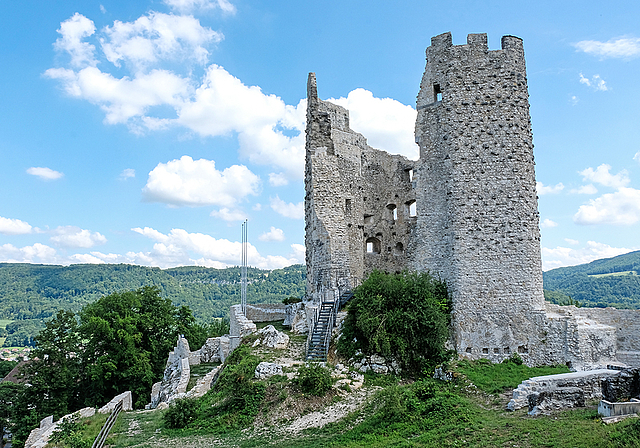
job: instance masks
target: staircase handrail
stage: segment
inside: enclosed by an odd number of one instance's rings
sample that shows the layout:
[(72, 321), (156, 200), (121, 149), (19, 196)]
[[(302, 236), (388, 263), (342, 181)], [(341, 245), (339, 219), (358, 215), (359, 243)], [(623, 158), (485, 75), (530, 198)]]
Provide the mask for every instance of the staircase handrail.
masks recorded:
[(101, 429), (98, 435), (92, 445), (92, 448), (103, 448), (104, 444), (109, 433), (114, 425), (117, 418), (119, 414), (123, 407), (123, 399), (117, 403)]

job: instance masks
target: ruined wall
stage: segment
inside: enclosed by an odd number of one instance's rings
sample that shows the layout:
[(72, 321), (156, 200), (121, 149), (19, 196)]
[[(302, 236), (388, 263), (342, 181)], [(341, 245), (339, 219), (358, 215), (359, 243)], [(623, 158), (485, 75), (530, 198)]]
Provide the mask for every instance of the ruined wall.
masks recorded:
[(318, 99), (315, 75), (310, 73), (308, 83), (308, 96), (305, 182), (306, 192), (305, 203), (306, 243), (307, 273), (307, 295), (317, 300), (354, 289), (374, 268), (396, 273), (406, 267), (406, 250), (411, 232), (415, 225), (415, 218), (409, 218), (408, 204), (416, 200), (409, 175), (414, 163), (401, 156), (393, 155), (369, 147), (364, 137), (350, 129), (348, 111), (341, 107)]
[(420, 161), (416, 170), (417, 231), (410, 247), (412, 269), (436, 272), (448, 283), (454, 304), (453, 325), (456, 349), (472, 358), (483, 357), (500, 360), (517, 350), (528, 357), (535, 357), (532, 348), (536, 342), (529, 312), (544, 310), (538, 213), (525, 61), (521, 38), (509, 36), (502, 37), (502, 50), (488, 51), (487, 34), (469, 34), (466, 45), (453, 45), (450, 32), (433, 38), (426, 52), (427, 62), (417, 102), (416, 140), (420, 147)]
[(368, 147), (365, 137), (349, 129), (349, 114), (344, 108), (318, 99), (315, 75), (309, 74), (305, 182), (307, 293), (309, 299), (329, 298), (357, 286), (374, 268), (393, 273), (405, 269), (433, 272), (446, 281), (453, 300), (452, 343), (460, 355), (473, 359), (485, 358), (498, 362), (517, 352), (528, 365), (567, 363), (580, 370), (619, 361), (634, 366), (640, 366), (640, 311), (589, 309), (544, 305), (539, 224), (525, 61), (522, 40), (512, 36), (503, 36), (500, 50), (488, 50), (487, 34), (469, 34), (466, 45), (453, 45), (450, 32), (432, 38), (416, 104), (417, 113), (415, 135), (421, 158), (415, 162)]

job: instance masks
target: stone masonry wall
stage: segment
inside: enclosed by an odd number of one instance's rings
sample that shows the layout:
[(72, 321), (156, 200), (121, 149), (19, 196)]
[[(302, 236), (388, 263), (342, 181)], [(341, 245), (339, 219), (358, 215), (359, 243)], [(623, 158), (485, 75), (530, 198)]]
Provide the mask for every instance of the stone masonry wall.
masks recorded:
[(450, 32), (433, 38), (426, 52), (427, 62), (417, 102), (416, 140), (420, 147), (420, 160), (416, 174), (417, 224), (416, 235), (409, 249), (411, 269), (437, 273), (447, 282), (454, 302), (453, 325), (456, 350), (472, 358), (485, 357), (500, 360), (517, 351), (529, 358), (536, 358), (533, 349), (537, 342), (529, 311), (544, 311), (539, 228), (532, 142), (524, 52), (521, 39), (510, 36), (503, 37), (501, 50), (488, 51), (487, 34), (469, 34), (466, 45), (453, 46)]
[(318, 301), (355, 288), (374, 268), (393, 273), (405, 269), (431, 272), (446, 281), (453, 300), (452, 342), (459, 355), (473, 359), (485, 358), (498, 362), (517, 352), (528, 365), (567, 363), (579, 371), (618, 362), (640, 366), (640, 311), (549, 306), (543, 298), (539, 224), (526, 70), (522, 40), (513, 36), (503, 36), (500, 50), (488, 50), (487, 34), (469, 34), (465, 45), (453, 45), (450, 32), (432, 38), (416, 104), (415, 138), (421, 154), (418, 162), (370, 148), (363, 136), (350, 129), (348, 110), (318, 99), (315, 73), (308, 77), (305, 183), (307, 298)]
[(400, 271), (406, 267), (406, 248), (416, 220), (409, 215), (409, 205), (416, 200), (410, 179), (413, 162), (401, 156), (391, 155), (368, 146), (364, 137), (350, 129), (348, 111), (341, 107), (318, 99), (315, 75), (310, 73), (308, 81), (308, 95), (305, 187), (306, 247), (307, 265), (314, 268), (307, 270), (307, 295), (317, 301), (354, 288), (374, 269)]

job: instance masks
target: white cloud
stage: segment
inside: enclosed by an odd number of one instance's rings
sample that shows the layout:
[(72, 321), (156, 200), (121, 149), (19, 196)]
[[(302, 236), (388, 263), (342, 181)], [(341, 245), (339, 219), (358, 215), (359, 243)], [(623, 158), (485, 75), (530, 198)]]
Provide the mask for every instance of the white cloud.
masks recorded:
[(259, 189), (260, 179), (246, 167), (242, 165), (234, 165), (221, 171), (217, 170), (214, 161), (204, 159), (194, 160), (188, 156), (183, 156), (182, 158), (159, 164), (151, 171), (146, 185), (143, 190), (143, 196), (147, 201), (161, 202), (177, 206), (193, 206), (216, 205), (224, 207), (235, 207), (237, 203), (250, 194), (256, 195)]
[(287, 105), (278, 96), (264, 94), (258, 86), (247, 86), (218, 65), (211, 65), (207, 70), (203, 83), (196, 91), (193, 99), (179, 109), (177, 122), (203, 136), (218, 136), (237, 133), (240, 146), (240, 155), (254, 163), (273, 166), (283, 170), (282, 175), (290, 179), (301, 179), (303, 175), (305, 148), (304, 126), (306, 114), (306, 100), (301, 100), (296, 107)]
[(554, 186), (546, 186), (541, 182), (536, 182), (536, 186), (537, 194), (540, 195), (550, 194), (554, 194), (558, 193), (564, 189), (564, 185), (561, 183), (559, 183)]
[(126, 180), (130, 178), (135, 178), (135, 170), (133, 169), (127, 168), (122, 171), (119, 177), (120, 180)]
[(588, 184), (580, 187), (576, 189), (573, 189), (569, 192), (577, 194), (588, 194), (588, 195), (592, 194), (596, 194), (598, 191), (596, 187), (592, 184)]
[(640, 152), (638, 152), (634, 155), (633, 160), (636, 160), (639, 164), (640, 162)]
[(190, 13), (197, 10), (205, 10), (218, 8), (225, 13), (231, 14), (235, 14), (236, 10), (235, 6), (227, 0), (163, 0), (163, 2), (171, 8), (181, 13)]
[[(139, 264), (163, 267), (170, 267), (184, 265), (199, 265), (219, 268), (241, 264), (241, 242), (234, 242), (224, 239), (215, 239), (209, 235), (198, 233), (189, 233), (182, 229), (173, 229), (167, 234), (163, 234), (154, 229), (146, 227), (131, 229), (135, 232), (156, 241), (151, 252), (129, 253), (125, 256), (132, 262)], [(249, 243), (247, 248), (249, 265), (265, 269), (273, 269), (280, 268), (301, 262), (299, 258), (299, 248), (294, 248), (294, 253), (288, 258), (280, 256), (261, 256), (255, 247)]]
[(278, 241), (285, 241), (284, 231), (271, 225), (269, 233), (268, 231), (259, 236), (259, 240), (267, 242)]
[(172, 121), (168, 119), (162, 119), (144, 116), (150, 107), (165, 105), (179, 107), (185, 100), (191, 90), (189, 81), (171, 72), (164, 70), (153, 70), (146, 74), (137, 74), (134, 78), (124, 77), (119, 79), (94, 67), (88, 67), (76, 72), (62, 68), (48, 69), (44, 76), (61, 81), (65, 90), (69, 95), (84, 99), (99, 106), (105, 113), (105, 123), (110, 124), (122, 124), (127, 123), (134, 129), (160, 129), (171, 125)]
[(540, 223), (540, 227), (543, 228), (551, 228), (559, 226), (557, 225), (559, 224), (549, 219), (545, 219)]
[(44, 180), (55, 180), (61, 178), (64, 174), (46, 167), (31, 167), (26, 170), (28, 174), (36, 176)]
[(609, 173), (611, 166), (607, 164), (599, 165), (595, 171), (590, 167), (577, 173), (584, 177), (582, 178), (586, 181), (595, 182), (608, 187), (619, 188), (626, 186), (630, 181), (626, 170), (621, 170), (618, 174), (614, 175)]
[(632, 188), (623, 187), (613, 193), (605, 194), (598, 198), (590, 200), (587, 205), (582, 205), (574, 216), (574, 222), (583, 225), (605, 224), (622, 225), (630, 225), (640, 221), (640, 191)]
[(403, 104), (396, 100), (389, 98), (377, 98), (368, 90), (359, 88), (350, 92), (346, 98), (331, 99), (327, 100), (349, 110), (350, 127), (365, 136), (372, 147), (382, 149), (393, 154), (401, 154), (416, 161), (419, 156), (419, 149), (415, 141), (414, 130), (417, 113), (413, 107)]
[(574, 96), (571, 96), (570, 101), (572, 105), (576, 105), (579, 101), (579, 99), (576, 95), (572, 95)]
[(0, 246), (0, 261), (12, 263), (45, 263), (49, 264), (58, 262), (56, 250), (48, 246), (38, 243), (31, 246), (27, 246), (20, 248), (14, 246), (10, 244), (5, 244)]
[(296, 204), (292, 203), (287, 203), (280, 199), (278, 195), (274, 198), (270, 198), (270, 205), (273, 210), (279, 214), (285, 217), (295, 219), (304, 219), (305, 214), (304, 207), (304, 203), (300, 202)]
[(251, 208), (255, 211), (261, 211), (262, 209), (262, 204), (258, 203), (257, 203)]
[(218, 43), (223, 39), (223, 35), (208, 28), (201, 26), (199, 21), (193, 17), (159, 13), (151, 11), (148, 15), (143, 16), (132, 22), (115, 21), (113, 26), (104, 28), (103, 33), (104, 37), (100, 38), (103, 52), (108, 61), (118, 67), (124, 62), (130, 65), (136, 73), (162, 60), (193, 60), (200, 64), (206, 63), (209, 53), (206, 46), (211, 43)]
[(570, 266), (587, 263), (599, 259), (612, 257), (633, 251), (633, 248), (616, 248), (603, 243), (588, 241), (586, 247), (580, 248), (570, 248), (564, 247), (548, 248), (542, 247), (543, 270), (547, 270), (566, 266)]
[(105, 14), (107, 11), (105, 7), (101, 4), (100, 3), (99, 7), (102, 14)]
[(78, 248), (89, 248), (99, 244), (103, 244), (107, 242), (107, 238), (98, 232), (94, 232), (74, 226), (61, 226), (52, 231), (53, 235), (50, 239), (53, 242), (63, 247)]
[(572, 239), (568, 238), (564, 238), (564, 239), (568, 244), (575, 245), (579, 244), (579, 241), (577, 240)]
[(31, 225), (26, 222), (22, 221), (18, 219), (5, 218), (0, 216), (0, 234), (11, 235), (16, 235), (27, 234), (32, 233), (33, 229)]
[(640, 56), (640, 38), (628, 37), (619, 37), (606, 42), (602, 42), (594, 40), (586, 40), (573, 44), (577, 49), (586, 53), (606, 58), (631, 58)]
[(98, 63), (94, 56), (95, 46), (82, 41), (86, 38), (94, 34), (96, 29), (93, 21), (76, 12), (71, 18), (61, 23), (61, 27), (57, 31), (61, 36), (54, 44), (54, 48), (59, 51), (67, 52), (71, 58), (70, 63), (73, 67), (95, 66)]
[(580, 77), (579, 82), (593, 88), (593, 89), (601, 91), (605, 91), (609, 90), (607, 86), (605, 81), (599, 75), (595, 75), (590, 79), (586, 78), (581, 72), (579, 75)]
[(306, 249), (304, 245), (300, 244), (294, 244), (296, 243), (292, 244), (291, 243), (291, 247), (293, 252), (289, 255), (291, 260), (296, 260), (296, 263), (303, 264), (305, 264), (305, 257)]
[(286, 176), (282, 173), (270, 173), (269, 176), (269, 184), (272, 186), (276, 187), (288, 185), (289, 182)]
[(210, 216), (219, 218), (225, 221), (231, 222), (234, 221), (241, 221), (246, 220), (247, 216), (243, 211), (236, 209), (222, 208), (219, 210), (215, 210), (210, 213)]

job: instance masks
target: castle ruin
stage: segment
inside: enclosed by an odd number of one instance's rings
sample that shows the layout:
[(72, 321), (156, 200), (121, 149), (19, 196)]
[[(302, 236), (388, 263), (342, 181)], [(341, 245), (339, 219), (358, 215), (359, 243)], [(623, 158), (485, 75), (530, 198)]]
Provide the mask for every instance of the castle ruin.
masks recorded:
[(318, 98), (315, 73), (308, 78), (305, 181), (307, 296), (316, 300), (333, 298), (358, 286), (373, 269), (396, 273), (404, 270), (429, 271), (446, 281), (453, 300), (452, 343), (461, 356), (501, 361), (517, 351), (528, 365), (569, 363), (579, 369), (618, 362), (640, 366), (640, 311), (562, 307), (546, 303), (543, 294), (539, 222), (525, 60), (522, 39), (512, 36), (503, 36), (500, 50), (489, 50), (486, 34), (468, 34), (466, 45), (453, 45), (450, 32), (432, 38), (426, 53), (427, 62), (416, 104), (415, 138), (421, 154), (417, 162), (370, 147), (364, 136), (350, 129), (348, 110)]

